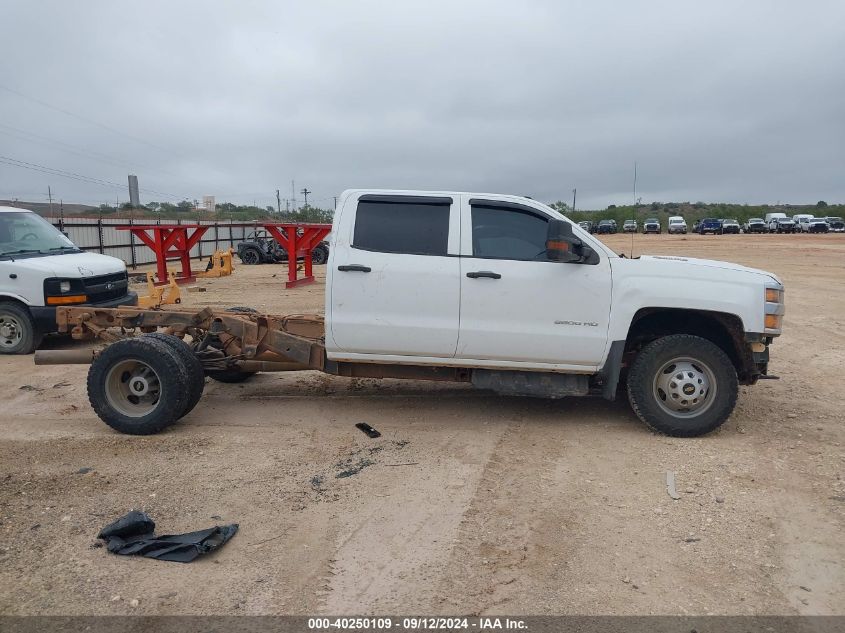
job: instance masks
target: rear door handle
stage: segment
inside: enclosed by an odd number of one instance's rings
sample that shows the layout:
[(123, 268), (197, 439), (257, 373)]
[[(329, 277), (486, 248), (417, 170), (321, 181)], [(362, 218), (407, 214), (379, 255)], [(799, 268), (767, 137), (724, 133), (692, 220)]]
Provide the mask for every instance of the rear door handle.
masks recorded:
[(476, 271), (474, 272), (469, 272), (465, 275), (469, 278), (484, 278), (499, 279), (501, 278), (501, 274), (490, 271)]
[(371, 268), (366, 266), (355, 264), (351, 264), (349, 265), (339, 265), (338, 268), (339, 271), (350, 272), (360, 272), (367, 273), (371, 272)]

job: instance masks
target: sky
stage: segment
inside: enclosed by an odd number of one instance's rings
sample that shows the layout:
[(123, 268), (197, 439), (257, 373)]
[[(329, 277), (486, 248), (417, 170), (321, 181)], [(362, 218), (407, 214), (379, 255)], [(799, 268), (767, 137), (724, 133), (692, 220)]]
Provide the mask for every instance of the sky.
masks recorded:
[(216, 196), (217, 201), (274, 206), (278, 188), (283, 201), (307, 187), (311, 204), (328, 209), (344, 188), (380, 188), (470, 191), (527, 195), (546, 202), (576, 198), (576, 207), (593, 209), (634, 202), (634, 163), (638, 165), (636, 197), (644, 201), (775, 203), (845, 202), (845, 3), (838, 0), (615, 2), (592, 1), (376, 2), (189, 1), (3, 0), (0, 8), (0, 198), (46, 201), (48, 185), (58, 200), (94, 204), (128, 201), (127, 173), (139, 175), (142, 203)]

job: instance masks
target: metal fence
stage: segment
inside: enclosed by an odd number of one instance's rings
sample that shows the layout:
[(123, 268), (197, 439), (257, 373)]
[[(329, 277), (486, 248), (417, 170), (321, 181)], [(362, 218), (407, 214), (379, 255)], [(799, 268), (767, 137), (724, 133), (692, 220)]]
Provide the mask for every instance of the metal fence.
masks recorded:
[[(131, 219), (73, 218), (68, 219), (48, 218), (58, 229), (66, 232), (71, 240), (80, 248), (84, 250), (113, 256), (122, 259), (132, 270), (138, 266), (155, 262), (155, 253), (133, 235), (131, 231), (115, 229), (121, 226), (162, 224), (182, 224), (183, 220), (171, 220), (165, 219), (154, 221), (149, 219), (135, 220)], [(183, 223), (207, 225), (211, 227), (197, 243), (191, 251), (191, 258), (209, 257), (215, 250), (236, 247), (237, 243), (243, 241), (257, 228), (261, 228), (260, 224), (247, 224), (243, 222), (227, 221), (199, 221), (191, 220)]]

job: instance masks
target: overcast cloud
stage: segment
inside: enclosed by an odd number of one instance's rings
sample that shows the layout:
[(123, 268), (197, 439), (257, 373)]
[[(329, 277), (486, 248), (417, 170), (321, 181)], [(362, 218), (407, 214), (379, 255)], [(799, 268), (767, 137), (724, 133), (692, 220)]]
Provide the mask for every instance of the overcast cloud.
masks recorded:
[(144, 202), (216, 195), (218, 200), (275, 205), (275, 188), (290, 198), (291, 179), (313, 191), (310, 199), (324, 208), (345, 188), (362, 187), (464, 190), (522, 194), (546, 201), (568, 200), (577, 186), (579, 209), (632, 202), (633, 163), (637, 160), (642, 201), (845, 202), (845, 2), (620, 2), (308, 2), (88, 2), (4, 0), (0, 4), (0, 156), (117, 183), (119, 187), (81, 182), (0, 163), (0, 197), (44, 201), (48, 183), (63, 200), (96, 204), (127, 199), (126, 174), (138, 173)]

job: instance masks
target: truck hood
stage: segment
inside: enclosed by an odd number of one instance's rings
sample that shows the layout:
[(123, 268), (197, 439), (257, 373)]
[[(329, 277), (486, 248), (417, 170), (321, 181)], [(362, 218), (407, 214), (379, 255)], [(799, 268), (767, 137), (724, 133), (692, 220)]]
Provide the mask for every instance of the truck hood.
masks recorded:
[(98, 275), (121, 272), (125, 270), (126, 266), (122, 260), (114, 257), (99, 254), (83, 252), (84, 253), (70, 253), (38, 257), (21, 258), (15, 260), (16, 267), (28, 269), (32, 271), (42, 273), (44, 277), (81, 278)]
[(703, 259), (682, 257), (678, 256), (650, 256), (644, 255), (638, 259), (650, 262), (664, 264), (668, 266), (674, 267), (678, 275), (684, 275), (682, 268), (692, 267), (693, 268), (708, 268), (756, 275), (760, 275), (771, 278), (782, 284), (781, 280), (777, 276), (770, 272), (724, 261)]

